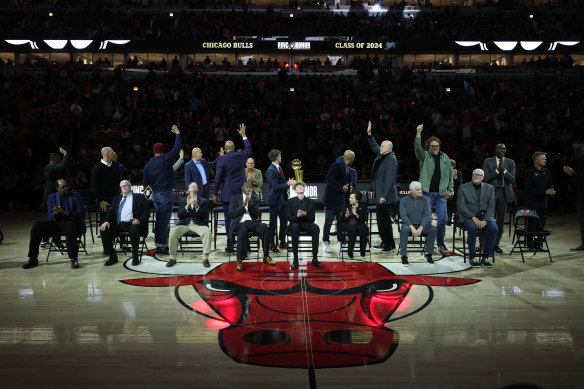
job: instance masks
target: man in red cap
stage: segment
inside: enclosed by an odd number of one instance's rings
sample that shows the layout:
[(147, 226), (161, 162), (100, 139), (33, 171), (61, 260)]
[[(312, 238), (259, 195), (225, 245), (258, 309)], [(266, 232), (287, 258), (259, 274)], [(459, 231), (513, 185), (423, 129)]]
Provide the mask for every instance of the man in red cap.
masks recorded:
[(154, 156), (144, 167), (143, 183), (144, 187), (150, 186), (153, 193), (152, 197), (156, 214), (156, 223), (154, 228), (155, 242), (158, 254), (169, 254), (168, 243), (168, 230), (174, 201), (173, 194), (176, 184), (173, 168), (173, 164), (177, 157), (182, 146), (182, 142), (179, 129), (176, 125), (173, 125), (171, 131), (176, 134), (174, 146), (169, 153), (164, 154), (164, 145), (161, 143), (156, 143), (153, 147)]

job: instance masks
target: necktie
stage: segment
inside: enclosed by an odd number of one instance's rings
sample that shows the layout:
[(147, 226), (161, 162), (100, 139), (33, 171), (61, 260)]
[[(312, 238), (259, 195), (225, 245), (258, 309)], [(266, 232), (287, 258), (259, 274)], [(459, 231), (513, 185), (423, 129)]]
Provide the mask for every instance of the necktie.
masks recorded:
[(121, 201), (118, 209), (117, 218), (117, 223), (118, 225), (121, 221), (122, 210), (123, 208), (127, 197), (125, 196), (124, 195)]
[(283, 172), (280, 166), (278, 166), (279, 173), (281, 178), (284, 179)]

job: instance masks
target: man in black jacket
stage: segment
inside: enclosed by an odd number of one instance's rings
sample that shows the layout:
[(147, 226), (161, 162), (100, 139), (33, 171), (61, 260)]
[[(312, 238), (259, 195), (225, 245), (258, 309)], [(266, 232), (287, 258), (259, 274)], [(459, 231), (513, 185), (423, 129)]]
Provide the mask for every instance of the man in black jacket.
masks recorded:
[(296, 270), (299, 266), (298, 259), (299, 232), (304, 231), (310, 234), (312, 238), (312, 255), (313, 253), (312, 265), (320, 270), (322, 266), (317, 258), (318, 254), (319, 235), (320, 231), (319, 227), (315, 222), (315, 208), (314, 201), (304, 195), (305, 185), (303, 182), (297, 182), (292, 186), (297, 195), (289, 199), (287, 209), (288, 214), (287, 216), (289, 223), (288, 230), (292, 239), (292, 247), (294, 258), (291, 266), (291, 270)]
[(199, 187), (195, 182), (191, 182), (188, 188), (189, 195), (185, 198), (179, 199), (178, 211), (179, 223), (170, 231), (169, 238), (169, 250), (171, 258), (165, 266), (172, 267), (176, 262), (176, 258), (179, 238), (189, 232), (194, 232), (202, 238), (203, 248), (203, 265), (206, 267), (211, 267), (208, 259), (211, 249), (211, 233), (207, 222), (209, 215), (208, 199), (204, 197), (198, 196)]
[(261, 222), (260, 216), (261, 214), (259, 209), (260, 201), (259, 197), (253, 191), (252, 185), (247, 181), (242, 184), (242, 193), (233, 194), (230, 199), (229, 206), (229, 212), (231, 219), (229, 233), (231, 237), (237, 232), (237, 261), (236, 268), (239, 272), (243, 270), (243, 261), (247, 255), (247, 249), (249, 241), (248, 232), (252, 232), (261, 238), (264, 255), (263, 260), (263, 264), (275, 265), (269, 254), (269, 230), (267, 225)]
[(113, 248), (113, 239), (121, 232), (129, 232), (132, 249), (132, 265), (136, 266), (141, 262), (138, 255), (140, 236), (146, 237), (148, 234), (148, 222), (150, 214), (146, 198), (143, 194), (137, 193), (132, 193), (131, 184), (129, 180), (124, 180), (119, 183), (121, 189), (122, 195), (114, 197), (105, 218), (105, 222), (100, 227), (102, 234), (102, 241), (104, 252), (109, 253), (109, 259), (106, 261), (105, 266), (110, 266), (118, 262), (118, 259)]
[(104, 147), (101, 149), (102, 159), (94, 165), (91, 175), (91, 190), (95, 197), (99, 207), (100, 221), (102, 225), (106, 220), (106, 215), (114, 197), (119, 195), (119, 183), (121, 179), (118, 164), (114, 162), (115, 154), (114, 150), (110, 147)]

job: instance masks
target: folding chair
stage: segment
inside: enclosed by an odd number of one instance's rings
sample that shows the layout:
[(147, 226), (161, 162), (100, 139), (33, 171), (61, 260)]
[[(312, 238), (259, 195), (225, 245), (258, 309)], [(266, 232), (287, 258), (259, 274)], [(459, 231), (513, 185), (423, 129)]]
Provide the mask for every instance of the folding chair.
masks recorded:
[[(47, 263), (51, 252), (58, 252), (62, 255), (69, 252), (67, 246), (63, 243), (66, 238), (65, 234), (61, 232), (50, 235), (46, 238), (49, 242), (49, 247), (46, 259)], [(78, 248), (78, 252), (83, 252), (88, 255), (86, 248), (86, 234), (84, 233), (77, 237), (79, 247)]]
[[(464, 263), (466, 263), (466, 259), (469, 254), (467, 244), (467, 239), (466, 235), (467, 229), (465, 228), (463, 223), (456, 222), (453, 224), (452, 247), (452, 252), (454, 253), (459, 252), (463, 257)], [(476, 246), (475, 256), (478, 258), (482, 258), (482, 251), (484, 239), (484, 231), (479, 231), (478, 236), (478, 246)], [(458, 228), (459, 235), (462, 234), (462, 248), (460, 248), (460, 245), (456, 246), (456, 233)], [(491, 257), (494, 264), (495, 262), (495, 253), (494, 250)]]
[(524, 252), (533, 252), (533, 256), (538, 252), (547, 252), (551, 263), (552, 261), (551, 252), (546, 238), (552, 233), (548, 230), (544, 230), (541, 225), (541, 221), (536, 211), (532, 209), (520, 209), (515, 212), (514, 221), (514, 228), (513, 239), (514, 245), (509, 255), (513, 253), (516, 248), (519, 249), (523, 262), (525, 262), (524, 256)]

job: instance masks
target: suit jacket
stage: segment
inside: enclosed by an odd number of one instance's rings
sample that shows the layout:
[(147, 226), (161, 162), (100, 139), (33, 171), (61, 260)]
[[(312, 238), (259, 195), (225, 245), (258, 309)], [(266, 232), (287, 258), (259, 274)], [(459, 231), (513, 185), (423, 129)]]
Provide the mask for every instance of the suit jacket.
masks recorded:
[(349, 184), (350, 176), (348, 172), (348, 168), (342, 156), (339, 156), (331, 166), (325, 178), (326, 185), (323, 197), (323, 202), (326, 208), (339, 212), (343, 210), (345, 205), (345, 192), (341, 191), (343, 186)]
[[(229, 202), (229, 214), (231, 218), (229, 236), (233, 236), (234, 231), (238, 228), (241, 220), (245, 212), (245, 208), (243, 205), (243, 194), (240, 190), (240, 192), (232, 195)], [(252, 204), (248, 204), (248, 212), (251, 218), (256, 222), (260, 222), (261, 213), (259, 208), (260, 204), (260, 199), (256, 194), (252, 192)]]
[[(133, 193), (132, 212), (134, 218), (140, 220), (140, 225), (141, 235), (145, 237), (148, 235), (150, 212), (146, 198), (143, 194), (137, 193)], [(123, 196), (119, 195), (113, 198), (112, 204), (109, 208), (105, 220), (112, 225), (117, 224), (117, 216), (119, 207)]]
[(494, 188), (492, 185), (485, 183), (481, 183), (480, 196), (480, 200), (477, 196), (477, 192), (472, 181), (461, 185), (459, 189), (457, 204), (458, 221), (462, 223), (475, 216), (480, 212), (485, 212), (483, 220), (488, 221), (494, 221), (495, 203)]
[(307, 222), (311, 223), (315, 223), (315, 205), (313, 200), (305, 196), (303, 200), (303, 210), (307, 212), (306, 216), (301, 218), (297, 218), (297, 212), (300, 208), (300, 201), (297, 196), (288, 199), (287, 205), (287, 216), (289, 223)]
[[(252, 185), (253, 190), (260, 198), (261, 200), (261, 189), (263, 184), (263, 180), (262, 173), (259, 169), (253, 168), (252, 173), (252, 177), (255, 181)], [(247, 168), (244, 168), (244, 173), (246, 176), (246, 181), (247, 179)]]
[[(197, 183), (200, 192), (203, 193), (203, 180), (199, 170), (196, 165), (194, 160), (192, 158), (185, 166), (184, 170), (185, 176), (185, 183), (187, 187), (193, 182)], [(209, 162), (202, 157), (200, 161), (206, 176), (206, 182), (210, 185), (209, 169), (215, 169), (217, 165), (217, 161)]]
[(187, 198), (183, 198), (179, 199), (178, 211), (177, 212), (179, 219), (178, 225), (188, 225), (191, 221), (195, 223), (194, 224), (202, 226), (208, 226), (209, 210), (208, 203), (209, 205), (209, 200), (198, 195), (197, 199), (199, 207), (196, 210), (192, 207), (186, 208)]
[(380, 197), (384, 197), (389, 205), (399, 201), (398, 193), (396, 188), (397, 172), (398, 165), (396, 156), (394, 152), (391, 152), (385, 155), (380, 154), (380, 148), (373, 136), (369, 136), (368, 141), (372, 150), (376, 155), (371, 171), (373, 175), (371, 182), (371, 186), (376, 195), (376, 202), (378, 203)]
[[(503, 180), (506, 198), (507, 203), (512, 203), (514, 200), (513, 184), (515, 183), (516, 173), (516, 166), (514, 160), (504, 157), (503, 162), (505, 170), (503, 174)], [(485, 158), (483, 165), (484, 177), (483, 181), (496, 187), (499, 174), (497, 167), (497, 157)]]
[[(85, 210), (81, 195), (77, 192), (72, 191), (66, 196), (62, 196), (58, 191), (49, 195), (47, 206), (47, 219), (51, 221), (73, 220), (85, 233), (86, 227), (85, 218)], [(53, 206), (61, 206), (65, 211), (69, 212), (69, 216), (59, 215), (55, 216), (52, 210)]]
[[(357, 220), (357, 224), (366, 224), (368, 220), (368, 212), (367, 205), (359, 203), (358, 202), (357, 211), (358, 218)], [(349, 222), (352, 217), (351, 208), (353, 207), (349, 204), (345, 209), (343, 212), (343, 218), (344, 224), (350, 223)], [(347, 217), (346, 216), (346, 211), (349, 210), (351, 216)]]
[[(287, 203), (286, 194), (289, 188), (285, 175), (284, 177), (280, 176), (279, 171), (273, 163), (271, 163), (266, 172), (266, 177), (268, 184), (267, 205), (275, 205), (279, 206)], [(281, 164), (279, 168), (282, 168)], [(282, 175), (284, 174), (282, 170)]]
[(247, 138), (243, 140), (244, 142), (244, 150), (231, 151), (216, 159), (216, 175), (213, 190), (214, 195), (218, 195), (221, 189), (221, 201), (225, 203), (230, 201), (231, 194), (241, 193), (242, 184), (246, 181), (246, 177), (243, 171), (247, 159), (251, 155), (252, 151), (251, 144)]

